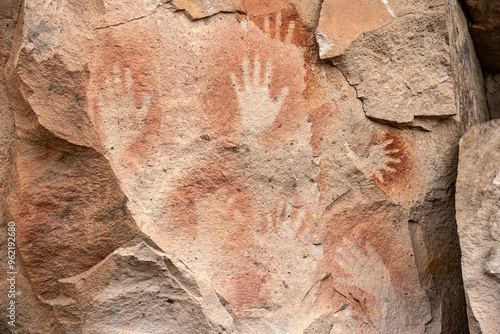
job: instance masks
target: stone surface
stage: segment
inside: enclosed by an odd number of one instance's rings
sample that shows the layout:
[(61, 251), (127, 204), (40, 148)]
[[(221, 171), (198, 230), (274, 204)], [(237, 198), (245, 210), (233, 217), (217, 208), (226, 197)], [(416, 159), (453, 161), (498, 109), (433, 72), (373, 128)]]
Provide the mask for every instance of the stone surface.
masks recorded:
[(458, 232), (460, 237), (460, 244), (462, 251), (462, 266), (465, 290), (467, 299), (469, 322), (472, 333), (498, 333), (500, 322), (498, 316), (500, 309), (498, 302), (500, 298), (500, 132), (500, 120), (493, 120), (487, 123), (475, 126), (468, 131), (460, 141), (460, 150), (458, 170), (456, 199)]
[(241, 0), (211, 0), (207, 1), (203, 0), (173, 0), (172, 4), (176, 10), (181, 10), (185, 11), (186, 15), (192, 20), (208, 17), (221, 12), (244, 12), (245, 5), (245, 1)]
[(475, 50), (475, 41), (472, 40), (467, 26), (468, 22), (458, 2), (453, 1), (449, 1), (447, 10), (448, 14), (448, 29), (450, 37), (451, 65), (452, 63), (456, 107), (458, 111), (455, 118), (461, 121), (463, 131), (473, 125), (487, 121), (489, 118), (486, 111), (487, 105), (484, 95), (477, 92), (484, 91), (484, 80), (482, 68)]
[(343, 0), (341, 1), (324, 1), (322, 8), (321, 15), (316, 33), (321, 58), (330, 58), (342, 55), (355, 39), (362, 34), (376, 29), (390, 22), (395, 15), (393, 10), (386, 0), (385, 4), (381, 1), (358, 0), (354, 1)]
[[(428, 2), (412, 1), (376, 2), (368, 1), (374, 8), (366, 6), (363, 1), (347, 1), (341, 10), (337, 2), (326, 0), (323, 4), (320, 21), (316, 33), (322, 58), (329, 58), (345, 75), (350, 84), (356, 88), (357, 95), (363, 102), (363, 108), (367, 116), (378, 121), (398, 126), (408, 126), (431, 130), (439, 120), (456, 114), (455, 97), (468, 95), (462, 92), (453, 96), (453, 90), (470, 88), (473, 92), (482, 89), (482, 80), (477, 80), (477, 74), (468, 75), (478, 70), (477, 64), (470, 67), (469, 63), (477, 62), (472, 41), (466, 29), (467, 22), (454, 1), (438, 1)], [(454, 85), (454, 80), (463, 75), (474, 82)], [(360, 15), (360, 8), (364, 8)]]
[(74, 333), (131, 333), (135, 332), (148, 333), (162, 332), (167, 328), (169, 333), (224, 333), (234, 331), (234, 323), (229, 310), (225, 309), (220, 298), (209, 285), (191, 272), (181, 263), (175, 263), (147, 237), (140, 236), (116, 250), (92, 268), (75, 276), (60, 279), (62, 294), (58, 297), (48, 301), (54, 312), (66, 321), (62, 322), (61, 332)]
[(490, 113), (491, 119), (496, 119), (500, 118), (500, 73), (489, 73), (485, 75), (485, 82), (487, 97), (488, 106)]
[(465, 4), (470, 12), (471, 18), (471, 22), (470, 29), (475, 42), (482, 65), (487, 70), (493, 72), (500, 72), (500, 2), (493, 0), (465, 0)]
[[(453, 199), (459, 138), (467, 128), (488, 119), (482, 76), (463, 14), (457, 4), (407, 0), (375, 5), (383, 11), (366, 11), (366, 17), (352, 17), (365, 2), (342, 2), (343, 16), (327, 1), (272, 1), (64, 1), (55, 6), (49, 1), (25, 1), (21, 7), (11, 6), (17, 29), (5, 30), (5, 88), (0, 81), (2, 115), (12, 126), (1, 129), (1, 139), (13, 149), (4, 152), (5, 206), (3, 220), (17, 222), (21, 300), (17, 329), (7, 328), (13, 333), (303, 333), (467, 333), (467, 322)], [(320, 31), (336, 44), (342, 54), (326, 62)], [(350, 33), (348, 43), (331, 36), (342, 26)]]

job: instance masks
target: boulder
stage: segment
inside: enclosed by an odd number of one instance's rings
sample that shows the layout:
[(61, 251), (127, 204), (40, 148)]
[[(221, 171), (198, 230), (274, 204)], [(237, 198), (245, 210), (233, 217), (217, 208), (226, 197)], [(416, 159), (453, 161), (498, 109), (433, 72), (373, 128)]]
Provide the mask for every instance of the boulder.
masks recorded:
[(493, 120), (489, 122), (475, 126), (460, 139), (460, 148), (456, 195), (457, 221), (462, 257), (462, 267), (465, 291), (467, 300), (470, 333), (498, 333), (500, 322), (498, 316), (500, 309), (498, 302), (500, 298), (500, 120)]

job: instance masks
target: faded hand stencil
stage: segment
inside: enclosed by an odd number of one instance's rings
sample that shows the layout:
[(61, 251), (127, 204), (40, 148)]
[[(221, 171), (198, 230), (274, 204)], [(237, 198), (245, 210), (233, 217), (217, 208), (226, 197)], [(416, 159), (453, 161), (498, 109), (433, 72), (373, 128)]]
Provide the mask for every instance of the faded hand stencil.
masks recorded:
[(272, 98), (270, 92), (270, 86), (272, 70), (272, 64), (271, 59), (267, 61), (265, 72), (261, 78), (261, 65), (260, 58), (257, 54), (253, 67), (253, 74), (251, 79), (248, 59), (243, 59), (243, 85), (240, 85), (235, 75), (231, 73), (231, 79), (238, 98), (238, 103), (241, 113), (241, 119), (243, 131), (255, 136), (274, 121), (282, 106), (284, 101), (288, 94), (288, 87), (283, 88), (279, 96), (275, 99)]
[[(398, 310), (399, 302), (394, 290), (389, 271), (384, 264), (380, 256), (368, 241), (362, 247), (357, 247), (349, 240), (344, 238), (339, 246), (338, 254), (335, 260), (337, 264), (344, 272), (348, 277), (340, 275), (331, 276), (335, 282), (344, 286), (348, 290), (347, 294), (343, 288), (337, 287), (344, 295), (349, 296), (350, 304), (355, 303), (362, 308), (366, 308), (362, 314), (366, 317), (367, 325), (380, 333), (388, 333), (392, 332), (394, 328), (405, 328), (406, 324), (405, 319)], [(361, 290), (361, 295), (354, 291), (349, 291), (350, 287), (355, 287)], [(374, 301), (369, 302), (370, 296), (374, 296)]]
[[(264, 251), (260, 256), (261, 261), (269, 264), (271, 278), (266, 284), (268, 289), (272, 294), (272, 305), (286, 305), (273, 316), (280, 323), (291, 331), (310, 315), (302, 314), (292, 319), (286, 315), (297, 311), (297, 308), (300, 304), (300, 299), (304, 293), (304, 278), (307, 282), (307, 270), (314, 270), (317, 258), (314, 254), (314, 250), (310, 240), (312, 229), (309, 225), (313, 222), (310, 204), (306, 203), (297, 204), (292, 198), (285, 198), (272, 207), (267, 214), (267, 221), (262, 230), (254, 232), (254, 243)], [(280, 331), (269, 330), (270, 333), (279, 333)]]
[(132, 76), (129, 68), (125, 68), (124, 74), (115, 63), (113, 72), (106, 77), (105, 84), (103, 91), (98, 93), (98, 101), (101, 113), (102, 125), (105, 137), (104, 141), (105, 147), (108, 151), (110, 155), (115, 161), (120, 162), (123, 154), (141, 131), (145, 125), (151, 101), (151, 94), (148, 94), (141, 103), (140, 107), (136, 107), (134, 96), (132, 89)]
[(417, 186), (413, 180), (418, 177), (414, 167), (414, 163), (412, 159), (412, 145), (399, 131), (391, 130), (374, 131), (368, 147), (363, 154), (359, 147), (356, 151), (350, 147), (347, 143), (344, 145), (347, 155), (357, 168), (370, 178), (387, 194), (394, 200), (398, 202), (413, 194), (417, 190), (413, 189)]
[(368, 176), (374, 175), (380, 182), (384, 183), (384, 174), (388, 174), (396, 172), (396, 168), (390, 167), (401, 163), (400, 159), (391, 156), (399, 152), (399, 149), (391, 149), (389, 146), (394, 142), (391, 138), (379, 144), (376, 144), (370, 147), (368, 157), (365, 158), (359, 157), (351, 150), (346, 143), (349, 158), (353, 161), (357, 168), (364, 172)]
[[(380, 291), (380, 287), (378, 283), (383, 282), (383, 286), (386, 290), (393, 291), (390, 275), (382, 260), (370, 243), (364, 243), (364, 251), (357, 247), (349, 240), (344, 238), (339, 246), (339, 251), (335, 261), (350, 278), (345, 278), (340, 276), (333, 278), (339, 283), (347, 285), (355, 285), (365, 292), (376, 297), (377, 294), (386, 295), (386, 291)], [(392, 291), (390, 294), (395, 295)]]
[[(229, 245), (231, 237), (242, 227), (245, 222), (245, 218), (238, 207), (240, 204), (234, 196), (228, 193), (226, 189), (222, 188), (216, 191), (196, 200), (196, 207), (198, 214), (197, 218), (199, 251), (204, 252), (210, 257), (203, 261), (208, 267), (203, 269), (209, 270), (214, 264), (218, 267), (224, 266), (234, 258), (238, 258), (237, 254), (233, 254)], [(211, 253), (207, 252), (208, 249), (214, 249), (218, 251)], [(205, 257), (199, 255), (200, 259)]]
[[(285, 240), (292, 241), (297, 238), (299, 234), (299, 230), (303, 221), (305, 214), (305, 207), (302, 205), (297, 213), (291, 211), (294, 209), (294, 208), (290, 199), (286, 201), (280, 201), (277, 208), (276, 212), (269, 212), (267, 218), (267, 232), (273, 231), (279, 235), (281, 240)], [(294, 214), (292, 217), (292, 213)]]

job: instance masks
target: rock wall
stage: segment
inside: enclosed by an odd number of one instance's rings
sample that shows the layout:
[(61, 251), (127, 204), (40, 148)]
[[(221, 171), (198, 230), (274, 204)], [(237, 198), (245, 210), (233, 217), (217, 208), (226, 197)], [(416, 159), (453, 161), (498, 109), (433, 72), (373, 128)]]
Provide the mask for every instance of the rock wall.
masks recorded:
[(467, 132), (460, 142), (460, 154), (456, 192), (458, 230), (462, 252), (463, 275), (468, 308), (469, 323), (471, 333), (498, 333), (500, 323), (498, 316), (500, 309), (498, 302), (500, 298), (500, 164), (500, 121), (493, 120), (488, 123), (475, 126)]
[(405, 0), (373, 2), (218, 0), (24, 1), (18, 4), (3, 0), (1, 42), (0, 58), (6, 80), (0, 82), (2, 165), (3, 224), (16, 222), (18, 257), (18, 300), (17, 327), (0, 324), (10, 333), (459, 333), (469, 332), (455, 218), (454, 195), (459, 137), (471, 126), (489, 120), (482, 73), (462, 8), (454, 1)]
[(464, 8), (469, 17), (469, 21), (470, 30), (474, 40), (482, 66), (485, 71), (485, 79), (489, 110), (492, 118), (500, 118), (500, 104), (499, 100), (500, 92), (500, 4), (498, 1), (480, 0), (465, 0)]

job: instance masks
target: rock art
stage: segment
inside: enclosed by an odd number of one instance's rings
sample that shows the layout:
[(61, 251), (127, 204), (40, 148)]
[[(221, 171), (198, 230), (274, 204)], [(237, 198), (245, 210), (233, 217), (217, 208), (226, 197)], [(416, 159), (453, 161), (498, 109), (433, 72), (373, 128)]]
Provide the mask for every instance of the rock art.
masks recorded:
[(0, 31), (0, 62), (6, 78), (0, 78), (0, 167), (1, 219), (18, 224), (19, 315), (17, 328), (5, 327), (12, 333), (256, 333), (467, 333), (468, 322), (455, 217), (454, 196), (459, 138), (470, 126), (489, 120), (482, 73), (462, 10), (455, 2), (407, 0), (371, 2), (363, 1), (259, 1), (131, 0), (78, 2), (70, 0), (54, 4), (49, 1), (31, 1), (1, 7), (11, 28)]

